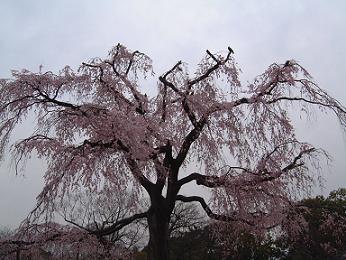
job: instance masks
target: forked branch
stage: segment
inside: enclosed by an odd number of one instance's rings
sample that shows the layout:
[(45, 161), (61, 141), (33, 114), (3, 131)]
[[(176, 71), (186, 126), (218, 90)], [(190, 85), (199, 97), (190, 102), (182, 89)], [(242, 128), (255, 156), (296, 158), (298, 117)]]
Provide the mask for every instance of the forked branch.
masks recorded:
[(190, 91), (193, 85), (194, 85), (202, 81), (210, 76), (210, 74), (217, 70), (219, 67), (225, 64), (230, 60), (231, 56), (234, 52), (233, 51), (229, 46), (228, 49), (228, 53), (225, 59), (223, 60), (219, 60), (208, 50), (206, 51), (209, 56), (216, 62), (216, 64), (207, 69), (205, 72), (196, 78), (188, 82), (188, 91)]

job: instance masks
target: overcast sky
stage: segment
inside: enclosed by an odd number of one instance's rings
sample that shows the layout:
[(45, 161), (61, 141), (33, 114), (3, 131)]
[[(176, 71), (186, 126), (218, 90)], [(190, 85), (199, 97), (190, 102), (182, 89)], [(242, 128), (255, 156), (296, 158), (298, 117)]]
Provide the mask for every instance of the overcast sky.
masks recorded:
[[(75, 68), (84, 61), (96, 56), (104, 56), (110, 48), (120, 42), (133, 50), (137, 49), (147, 54), (153, 59), (155, 73), (159, 75), (180, 60), (186, 61), (193, 67), (203, 56), (207, 48), (213, 51), (226, 50), (229, 45), (235, 50), (235, 57), (243, 72), (242, 78), (247, 81), (265, 70), (267, 66), (274, 62), (284, 63), (288, 59), (294, 59), (309, 70), (321, 87), (346, 105), (345, 71), (346, 67), (346, 1), (292, 0), (285, 1), (205, 0), (143, 0), (109, 1), (69, 0), (51, 1), (43, 0), (0, 0), (0, 78), (10, 77), (10, 70), (25, 68), (36, 71), (42, 63), (45, 70), (56, 71), (68, 64)], [(16, 226), (27, 214), (34, 204), (35, 197), (42, 187), (43, 162), (32, 161), (26, 171), (25, 177), (15, 177), (6, 160), (0, 168), (0, 227), (5, 225)], [(346, 187), (346, 139), (334, 117), (329, 114), (322, 117), (318, 116), (311, 126), (304, 122), (299, 122), (297, 132), (301, 139), (312, 143), (329, 151), (334, 160), (329, 170), (325, 170), (326, 187), (324, 194), (339, 187)], [(22, 129), (18, 135), (26, 132)]]

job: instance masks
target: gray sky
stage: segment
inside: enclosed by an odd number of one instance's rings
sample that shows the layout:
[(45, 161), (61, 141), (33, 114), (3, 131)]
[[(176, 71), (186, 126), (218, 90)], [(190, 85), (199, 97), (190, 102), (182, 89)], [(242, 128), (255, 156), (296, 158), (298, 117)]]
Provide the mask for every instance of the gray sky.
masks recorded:
[[(225, 50), (230, 45), (235, 51), (235, 57), (243, 72), (242, 78), (249, 81), (273, 62), (284, 62), (288, 59), (295, 59), (308, 69), (320, 86), (346, 105), (345, 71), (346, 51), (346, 1), (292, 0), (283, 1), (279, 0), (251, 1), (237, 0), (137, 0), (118, 1), (114, 0), (93, 1), (85, 0), (62, 0), (58, 1), (36, 0), (0, 0), (0, 78), (9, 77), (11, 69), (25, 68), (36, 71), (42, 63), (45, 70), (56, 71), (68, 64), (75, 68), (83, 61), (96, 56), (104, 56), (111, 47), (119, 42), (134, 50), (137, 49), (147, 54), (153, 59), (155, 72), (158, 76), (181, 59), (193, 66), (201, 59), (207, 48), (213, 51)], [(0, 170), (0, 226), (6, 225), (15, 226), (22, 220), (33, 206), (35, 198), (42, 186), (43, 163), (38, 161), (31, 162), (28, 166), (25, 177), (15, 177), (6, 160)], [(336, 121), (331, 115), (322, 115), (311, 126), (304, 122), (299, 122), (298, 134), (301, 138), (329, 151), (334, 160), (329, 170), (325, 170), (326, 187), (324, 194), (339, 187), (346, 187), (346, 139)], [(18, 131), (18, 136), (25, 134), (25, 129)], [(147, 87), (155, 89), (155, 85)]]

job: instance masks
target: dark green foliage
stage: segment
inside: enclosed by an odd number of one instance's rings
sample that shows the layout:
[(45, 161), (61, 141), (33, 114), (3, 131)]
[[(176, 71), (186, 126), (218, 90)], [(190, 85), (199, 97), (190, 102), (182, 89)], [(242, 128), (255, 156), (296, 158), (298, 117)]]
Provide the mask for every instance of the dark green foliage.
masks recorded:
[(221, 259), (222, 254), (222, 250), (218, 243), (214, 240), (210, 231), (208, 227), (198, 229), (184, 233), (182, 236), (173, 238), (170, 239), (169, 247), (170, 251), (170, 260), (183, 260), (187, 259), (196, 260), (208, 260)]
[(246, 232), (234, 232), (234, 243), (232, 248), (223, 248), (223, 241), (218, 241), (213, 237), (210, 225), (204, 228), (185, 233), (182, 237), (170, 239), (170, 259), (173, 260), (179, 259), (180, 260), (215, 260), (224, 259), (228, 260), (243, 259), (255, 259), (262, 260), (269, 259), (269, 257), (278, 256), (280, 255), (280, 250), (276, 247), (271, 239), (266, 239), (261, 241), (251, 234)]
[(287, 259), (346, 259), (341, 257), (346, 254), (346, 189), (342, 188), (332, 192), (330, 194), (327, 198), (320, 196), (313, 198), (306, 199), (301, 202), (300, 208), (305, 209), (302, 213), (307, 225), (305, 229), (300, 233), (298, 237), (291, 237), (289, 234), (281, 240), (281, 246), (284, 247), (286, 246), (288, 250)]
[(281, 252), (279, 248), (277, 248), (274, 242), (271, 238), (264, 239), (262, 240), (258, 238), (255, 235), (245, 232), (241, 233), (239, 237), (235, 238), (236, 244), (235, 248), (230, 250), (229, 255), (227, 259), (231, 260), (242, 259), (249, 259), (266, 260), (272, 257), (277, 257), (281, 255)]

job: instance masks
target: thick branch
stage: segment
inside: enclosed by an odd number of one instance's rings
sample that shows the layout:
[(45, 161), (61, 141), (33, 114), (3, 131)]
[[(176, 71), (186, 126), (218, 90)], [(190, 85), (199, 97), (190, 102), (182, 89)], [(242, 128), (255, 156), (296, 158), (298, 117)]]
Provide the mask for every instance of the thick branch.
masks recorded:
[(156, 156), (153, 160), (154, 165), (156, 173), (156, 179), (157, 177), (156, 184), (157, 188), (162, 191), (162, 190), (164, 186), (165, 185), (168, 168), (165, 167), (157, 157)]
[(130, 224), (136, 220), (140, 219), (145, 218), (148, 216), (148, 212), (150, 211), (146, 211), (146, 212), (135, 214), (132, 216), (121, 220), (108, 227), (101, 230), (91, 231), (90, 233), (95, 235), (99, 237), (104, 236), (106, 236), (118, 231), (124, 227)]
[(195, 128), (198, 127), (198, 123), (195, 115), (191, 109), (188, 103), (188, 96), (186, 95), (182, 100), (182, 105), (185, 112), (188, 116), (192, 124)]
[(146, 190), (149, 194), (151, 194), (154, 184), (145, 177), (140, 170), (138, 165), (136, 161), (128, 155), (127, 157), (126, 155), (126, 160), (133, 175)]
[[(206, 51), (207, 53), (216, 63), (215, 65), (211, 67), (205, 72), (194, 80), (188, 82), (187, 91), (183, 99), (182, 100), (182, 105), (184, 110), (188, 116), (193, 126), (196, 128), (198, 127), (198, 122), (195, 114), (191, 109), (188, 103), (188, 94), (192, 88), (192, 86), (200, 82), (209, 77), (211, 73), (215, 71), (221, 66), (225, 64), (230, 58), (230, 56), (233, 52), (231, 48), (228, 48), (229, 52), (225, 60), (224, 61), (220, 60), (219, 60), (208, 50)], [(205, 120), (206, 122), (206, 118), (201, 120)]]
[[(114, 58), (112, 62), (108, 61), (104, 61), (104, 62), (112, 67), (112, 69), (116, 76), (120, 78), (130, 90), (138, 105), (139, 106), (136, 106), (128, 99), (122, 94), (118, 91), (116, 90), (112, 87), (103, 79), (104, 71), (103, 67), (100, 65), (96, 64), (81, 63), (85, 66), (94, 68), (98, 68), (100, 71), (100, 75), (99, 79), (101, 83), (108, 86), (108, 88), (112, 89), (116, 96), (119, 97), (129, 105), (133, 107), (135, 107), (136, 112), (137, 112), (142, 115), (146, 113), (143, 102), (143, 98), (140, 98), (141, 94), (134, 88), (127, 78), (129, 72), (132, 66), (134, 61), (134, 57), (138, 54), (143, 54), (138, 51), (133, 52), (133, 53), (126, 70), (125, 75), (122, 74), (117, 71), (115, 67), (115, 62)], [(117, 49), (121, 48), (118, 44)], [(118, 52), (114, 55), (117, 56)]]
[(177, 168), (178, 167), (180, 167), (184, 161), (192, 144), (200, 135), (203, 129), (203, 128), (207, 122), (208, 117), (203, 117), (202, 119), (197, 122), (195, 126), (189, 133), (185, 138), (183, 143), (179, 151), (175, 161), (176, 161)]
[(224, 185), (224, 182), (222, 177), (216, 176), (208, 176), (197, 173), (193, 173), (183, 178), (178, 181), (178, 186), (180, 187), (192, 181), (196, 181), (197, 186), (198, 185), (201, 185), (212, 188), (217, 187)]
[(308, 154), (309, 154), (316, 151), (315, 147), (301, 151), (293, 160), (293, 161), (282, 169), (282, 172), (286, 172), (295, 168), (299, 167), (303, 165), (303, 163), (297, 163), (302, 157), (303, 155)]
[[(181, 148), (179, 152), (176, 160), (178, 167), (182, 164), (188, 152), (191, 145), (199, 136), (204, 126), (208, 119), (208, 115), (204, 116), (198, 121), (195, 114), (191, 109), (188, 103), (188, 98), (186, 92), (185, 94), (180, 92), (173, 83), (169, 82), (166, 78), (169, 74), (173, 73), (173, 71), (181, 64), (180, 60), (172, 69), (168, 71), (161, 77), (159, 79), (164, 85), (169, 87), (181, 96), (183, 96), (182, 103), (183, 108), (189, 118), (191, 122), (194, 127), (186, 137)], [(233, 51), (231, 48), (228, 48), (228, 54), (225, 60), (217, 60), (215, 56), (211, 54), (209, 50), (207, 50), (207, 54), (214, 60), (218, 62), (215, 65), (211, 67), (204, 73), (192, 81), (188, 82), (188, 92), (192, 87), (193, 85), (207, 78), (213, 71), (217, 70), (220, 66), (225, 64), (230, 58)]]
[(199, 202), (199, 203), (202, 207), (208, 216), (213, 219), (220, 221), (227, 222), (231, 222), (238, 221), (243, 222), (249, 225), (254, 225), (254, 223), (248, 220), (237, 218), (234, 216), (223, 215), (214, 213), (212, 211), (203, 198), (198, 196), (191, 196), (187, 197), (182, 195), (177, 195), (177, 200), (184, 202)]
[[(70, 108), (74, 110), (80, 110), (81, 106), (66, 102), (57, 100), (56, 97), (57, 96), (55, 93), (54, 98), (49, 97), (49, 95), (45, 93), (44, 93), (37, 87), (32, 86), (34, 90), (36, 90), (40, 96), (44, 98), (43, 100), (39, 100), (43, 103), (48, 103), (46, 102), (52, 103), (56, 105), (61, 106), (66, 108)], [(82, 113), (84, 112), (82, 111), (81, 111)]]
[(230, 58), (233, 51), (229, 46), (228, 48), (228, 54), (225, 60), (218, 60), (215, 56), (211, 54), (209, 50), (206, 51), (209, 56), (215, 61), (216, 61), (216, 64), (209, 68), (208, 68), (206, 72), (205, 72), (201, 75), (188, 83), (188, 90), (191, 90), (192, 86), (202, 81), (208, 77), (209, 77), (210, 74), (215, 71), (222, 65), (223, 65), (228, 62)]
[(175, 92), (181, 96), (184, 96), (184, 94), (171, 82), (167, 80), (167, 76), (172, 73), (183, 63), (180, 61), (176, 64), (175, 64), (173, 68), (172, 68), (168, 71), (162, 76), (159, 77), (159, 79), (164, 85), (169, 87)]
[(162, 112), (161, 121), (164, 122), (166, 121), (166, 114), (167, 100), (166, 102), (167, 96), (167, 88), (166, 84), (163, 88), (162, 106)]

